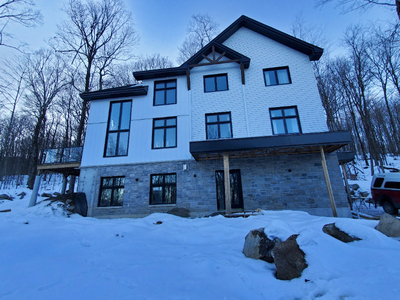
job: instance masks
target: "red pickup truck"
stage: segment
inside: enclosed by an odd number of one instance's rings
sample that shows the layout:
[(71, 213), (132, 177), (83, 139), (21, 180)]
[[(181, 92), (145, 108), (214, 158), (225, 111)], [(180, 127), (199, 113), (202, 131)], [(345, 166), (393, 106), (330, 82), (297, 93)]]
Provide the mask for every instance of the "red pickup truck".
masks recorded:
[(371, 182), (371, 193), (376, 205), (381, 205), (386, 213), (394, 215), (398, 214), (398, 211), (400, 207), (400, 173), (380, 173), (374, 175)]

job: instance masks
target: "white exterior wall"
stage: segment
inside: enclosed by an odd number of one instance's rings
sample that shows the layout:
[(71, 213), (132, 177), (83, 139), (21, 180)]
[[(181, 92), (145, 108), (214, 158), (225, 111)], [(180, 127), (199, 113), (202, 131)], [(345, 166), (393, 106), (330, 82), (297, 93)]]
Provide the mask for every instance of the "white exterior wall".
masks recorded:
[[(189, 107), (189, 98), (186, 83), (185, 76), (171, 79), (177, 79), (177, 104), (157, 106), (153, 106), (154, 84), (154, 80), (148, 80), (142, 84), (148, 85), (148, 94), (144, 96), (137, 96), (129, 98), (124, 98), (108, 100), (98, 100), (92, 101), (90, 111), (82, 160), (81, 167), (107, 165), (168, 161), (192, 159), (189, 150), (190, 130)], [(103, 157), (107, 130), (110, 102), (122, 100), (132, 100), (131, 123), (129, 141), (128, 155), (117, 157)], [(152, 140), (153, 118), (163, 118), (166, 117), (177, 117), (177, 148), (152, 149)]]
[[(246, 28), (244, 26), (223, 43), (225, 46), (229, 47), (251, 59), (250, 66), (245, 72), (246, 82), (244, 86), (250, 127), (250, 136), (255, 136), (272, 135), (271, 123), (269, 113), (269, 108), (297, 105), (302, 131), (302, 133), (321, 132), (328, 130), (326, 123), (324, 112), (318, 91), (316, 81), (310, 60), (308, 56), (291, 48), (277, 42)], [(265, 86), (263, 73), (263, 69), (270, 68), (280, 67), (288, 65), (292, 83), (287, 85)]]

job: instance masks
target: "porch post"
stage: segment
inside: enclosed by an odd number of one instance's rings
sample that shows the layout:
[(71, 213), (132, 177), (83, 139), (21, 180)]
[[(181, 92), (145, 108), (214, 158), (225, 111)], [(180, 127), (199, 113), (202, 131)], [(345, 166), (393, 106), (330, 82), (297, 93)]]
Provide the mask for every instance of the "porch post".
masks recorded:
[(224, 179), (225, 199), (225, 203), (226, 215), (228, 215), (232, 213), (231, 208), (231, 199), (230, 180), (229, 161), (229, 154), (228, 152), (224, 152), (223, 154), (224, 174)]
[(28, 208), (36, 205), (37, 197), (38, 192), (41, 180), (41, 177), (40, 172), (37, 176), (36, 174), (34, 185), (31, 196), (29, 204)]
[(321, 155), (322, 159), (322, 165), (324, 173), (324, 175), (329, 196), (332, 209), (332, 212), (334, 217), (338, 217), (336, 209), (336, 206), (332, 190), (332, 188), (330, 180), (326, 162), (323, 146), (320, 146)]

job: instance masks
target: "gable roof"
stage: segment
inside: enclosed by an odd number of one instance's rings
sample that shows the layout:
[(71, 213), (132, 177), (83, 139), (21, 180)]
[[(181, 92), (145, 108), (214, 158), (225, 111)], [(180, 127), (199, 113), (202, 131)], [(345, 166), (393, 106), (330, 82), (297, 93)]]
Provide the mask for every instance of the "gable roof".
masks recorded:
[(294, 49), (307, 55), (308, 55), (311, 61), (317, 60), (321, 57), (323, 53), (323, 49), (292, 36), (269, 26), (250, 18), (243, 15), (239, 18), (216, 37), (212, 40), (221, 44), (224, 42), (238, 30), (242, 27), (245, 27), (280, 43)]
[(189, 70), (203, 60), (205, 55), (207, 56), (215, 50), (231, 60), (236, 62), (245, 68), (248, 68), (250, 63), (250, 58), (222, 44), (238, 30), (243, 27), (245, 27), (280, 43), (296, 50), (309, 56), (310, 61), (314, 61), (319, 59), (323, 53), (323, 49), (287, 34), (257, 21), (246, 16), (243, 15), (223, 31), (208, 44), (199, 51), (180, 66), (172, 68), (133, 72), (134, 77), (139, 80), (178, 76), (187, 74)]

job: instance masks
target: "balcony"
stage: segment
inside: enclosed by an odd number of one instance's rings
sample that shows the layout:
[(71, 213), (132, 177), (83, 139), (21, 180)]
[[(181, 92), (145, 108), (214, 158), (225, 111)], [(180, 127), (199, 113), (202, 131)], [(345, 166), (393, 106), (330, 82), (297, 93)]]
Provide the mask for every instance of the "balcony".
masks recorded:
[(65, 174), (66, 175), (74, 175), (78, 176), (80, 172), (79, 168), (81, 161), (83, 147), (70, 147), (68, 148), (44, 149), (41, 154), (41, 155), (38, 167), (38, 171), (47, 171)]

